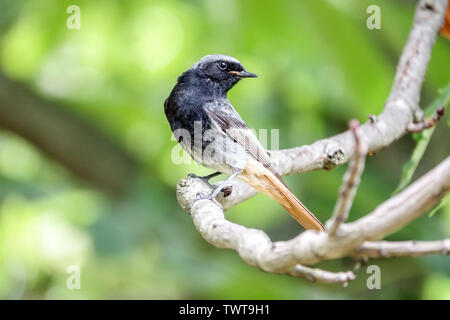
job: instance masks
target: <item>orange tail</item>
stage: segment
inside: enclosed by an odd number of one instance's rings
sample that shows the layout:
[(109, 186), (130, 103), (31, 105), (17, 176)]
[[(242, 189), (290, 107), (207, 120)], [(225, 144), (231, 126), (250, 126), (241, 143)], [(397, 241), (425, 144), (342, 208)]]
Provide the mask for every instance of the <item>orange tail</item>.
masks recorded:
[(254, 161), (250, 161), (247, 166), (239, 177), (242, 180), (249, 184), (254, 188), (272, 198), (281, 204), (291, 215), (294, 218), (305, 228), (321, 231), (326, 231), (325, 227), (322, 224), (294, 195), (283, 181), (280, 176), (262, 165), (261, 163)]

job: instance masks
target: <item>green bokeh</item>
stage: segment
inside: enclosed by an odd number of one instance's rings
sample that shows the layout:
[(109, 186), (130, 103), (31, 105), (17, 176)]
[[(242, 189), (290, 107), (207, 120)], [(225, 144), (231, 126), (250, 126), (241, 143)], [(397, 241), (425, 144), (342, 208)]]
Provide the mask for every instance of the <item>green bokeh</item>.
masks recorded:
[[(415, 4), (409, 1), (380, 1), (382, 29), (368, 30), (366, 9), (373, 1), (309, 0), (305, 1), (235, 0), (150, 1), (138, 0), (23, 1), (1, 0), (0, 5), (0, 70), (10, 78), (22, 81), (44, 98), (53, 101), (97, 128), (128, 152), (140, 165), (137, 178), (124, 197), (113, 199), (67, 170), (28, 141), (6, 130), (0, 130), (0, 298), (65, 299), (94, 298), (176, 299), (180, 298), (273, 299), (359, 298), (380, 299), (402, 299), (415, 298), (448, 299), (450, 287), (450, 261), (444, 257), (405, 258), (369, 261), (382, 269), (382, 290), (367, 290), (365, 267), (349, 286), (311, 284), (303, 280), (265, 273), (242, 262), (235, 252), (214, 248), (203, 240), (196, 231), (189, 216), (180, 209), (175, 198), (175, 184), (192, 171), (199, 175), (211, 172), (197, 165), (176, 165), (170, 160), (174, 142), (163, 112), (163, 104), (179, 74), (205, 54), (222, 53), (235, 56), (251, 71), (259, 75), (259, 79), (242, 81), (228, 96), (251, 128), (280, 129), (280, 149), (301, 145), (344, 131), (350, 118), (366, 121), (367, 115), (381, 112), (392, 84), (396, 63), (409, 32)], [(354, 220), (369, 212), (390, 196), (400, 178), (402, 165), (408, 160), (414, 144), (410, 137), (406, 137), (368, 160), (350, 217)], [(295, 222), (272, 199), (259, 195), (229, 210), (227, 218), (247, 226), (264, 229), (274, 240), (288, 239), (301, 231)], [(312, 172), (285, 179), (302, 201), (324, 221), (330, 216), (345, 167), (328, 172)], [(450, 44), (440, 36), (435, 45), (423, 90), (422, 106), (428, 104), (450, 80)], [(424, 216), (389, 238), (393, 240), (427, 240), (444, 238), (450, 234), (450, 210), (447, 206), (431, 217)], [(450, 153), (450, 138), (446, 117), (437, 128), (415, 178), (428, 170)], [(82, 277), (81, 290), (68, 290), (66, 268), (71, 265), (80, 265)], [(67, 8), (71, 3), (81, 7), (81, 29), (71, 30), (66, 27)], [(352, 268), (354, 261), (344, 259), (320, 264), (324, 268), (337, 271)]]

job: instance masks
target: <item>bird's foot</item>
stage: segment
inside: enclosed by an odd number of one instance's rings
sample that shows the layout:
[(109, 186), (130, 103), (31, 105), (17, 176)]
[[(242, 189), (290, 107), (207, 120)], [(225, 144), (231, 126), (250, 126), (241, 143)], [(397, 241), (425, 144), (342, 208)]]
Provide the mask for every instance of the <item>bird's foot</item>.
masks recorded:
[(213, 192), (209, 194), (197, 193), (196, 197), (193, 199), (189, 205), (188, 209), (190, 212), (193, 206), (197, 201), (204, 200), (209, 200), (216, 204), (222, 211), (223, 209), (223, 208), (221, 204), (216, 200), (214, 196), (213, 197), (214, 192)]
[(221, 174), (220, 172), (216, 172), (214, 173), (209, 175), (203, 176), (198, 176), (193, 173), (188, 174), (188, 177), (191, 178), (199, 179), (203, 181), (203, 182), (211, 187), (213, 186), (209, 183), (209, 180)]

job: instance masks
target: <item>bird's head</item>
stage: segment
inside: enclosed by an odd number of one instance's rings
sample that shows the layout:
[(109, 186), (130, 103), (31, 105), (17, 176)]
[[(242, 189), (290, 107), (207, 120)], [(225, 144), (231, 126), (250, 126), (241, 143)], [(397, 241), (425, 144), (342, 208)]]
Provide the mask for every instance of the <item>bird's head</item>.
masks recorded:
[(207, 55), (202, 58), (189, 69), (197, 77), (208, 80), (204, 83), (208, 83), (225, 93), (229, 90), (242, 78), (248, 78), (257, 77), (256, 74), (248, 72), (238, 60), (232, 57), (224, 55)]

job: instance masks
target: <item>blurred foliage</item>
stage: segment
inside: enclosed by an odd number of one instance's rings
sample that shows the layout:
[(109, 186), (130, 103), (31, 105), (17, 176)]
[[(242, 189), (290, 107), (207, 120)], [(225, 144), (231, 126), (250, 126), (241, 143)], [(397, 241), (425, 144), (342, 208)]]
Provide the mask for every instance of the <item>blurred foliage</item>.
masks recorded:
[[(368, 0), (257, 1), (179, 0), (95, 0), (60, 1), (52, 0), (0, 0), (0, 68), (8, 77), (25, 82), (42, 96), (61, 105), (99, 129), (129, 152), (141, 165), (137, 179), (126, 195), (114, 200), (72, 174), (24, 139), (10, 132), (0, 131), (0, 298), (67, 298), (161, 298), (297, 299), (338, 298), (402, 299), (417, 298), (450, 299), (450, 262), (448, 258), (437, 256), (369, 261), (382, 269), (382, 290), (367, 290), (365, 267), (349, 286), (311, 284), (299, 279), (265, 273), (242, 262), (235, 252), (217, 249), (206, 243), (194, 229), (190, 217), (179, 208), (175, 199), (175, 184), (189, 173), (204, 174), (211, 172), (197, 165), (174, 165), (170, 159), (174, 142), (163, 112), (163, 103), (179, 74), (205, 54), (222, 53), (237, 57), (249, 70), (261, 76), (256, 80), (244, 81), (229, 93), (229, 98), (251, 128), (280, 128), (280, 149), (305, 144), (345, 130), (349, 119), (367, 120), (367, 115), (381, 112), (391, 86), (397, 60), (410, 31), (415, 1), (376, 0), (381, 9), (382, 30), (368, 30), (366, 26)], [(410, 157), (415, 142), (408, 136), (369, 159), (350, 217), (354, 220), (369, 212), (392, 193), (400, 179), (402, 166)], [(288, 239), (299, 232), (299, 226), (272, 199), (259, 195), (227, 212), (229, 220), (265, 230), (275, 240)], [(324, 221), (330, 216), (345, 167), (330, 171), (313, 172), (286, 178), (287, 182), (303, 202)], [(450, 78), (450, 44), (441, 37), (436, 41), (423, 89), (422, 104), (426, 105), (438, 95), (437, 90), (447, 85)], [(432, 217), (425, 216), (388, 238), (392, 240), (439, 239), (450, 235), (450, 206), (445, 206)], [(413, 180), (450, 154), (450, 142), (447, 116), (438, 125)], [(67, 7), (72, 4), (81, 7), (81, 30), (70, 30), (66, 27)], [(66, 268), (71, 265), (81, 266), (81, 290), (68, 290)], [(345, 259), (322, 263), (318, 266), (334, 270), (351, 269), (355, 262)]]
[[(392, 194), (395, 194), (399, 192), (407, 186), (410, 182), (414, 174), (417, 167), (425, 153), (436, 126), (431, 127), (418, 133), (414, 133), (413, 137), (416, 141), (416, 145), (411, 155), (411, 157), (404, 165), (402, 169), (402, 175), (399, 184)], [(446, 108), (450, 100), (450, 84), (441, 90), (439, 90), (439, 94), (437, 98), (424, 110), (424, 116), (428, 119), (435, 116), (439, 108)]]

